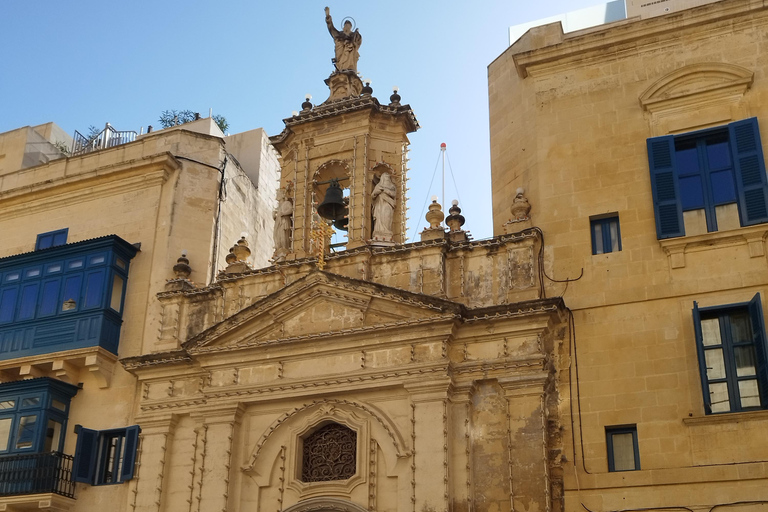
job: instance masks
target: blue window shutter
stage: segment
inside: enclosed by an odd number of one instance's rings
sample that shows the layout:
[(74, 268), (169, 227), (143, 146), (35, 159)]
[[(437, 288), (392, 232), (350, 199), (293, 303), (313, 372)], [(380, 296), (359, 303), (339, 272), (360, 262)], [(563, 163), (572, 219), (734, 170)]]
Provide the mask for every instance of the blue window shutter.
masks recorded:
[(77, 440), (73, 465), (73, 478), (76, 482), (80, 482), (92, 484), (93, 482), (96, 460), (98, 449), (99, 431), (92, 430), (80, 427)]
[(44, 234), (42, 235), (38, 235), (37, 240), (36, 246), (36, 250), (46, 249), (52, 247), (53, 243), (53, 238), (54, 238), (53, 234)]
[(729, 134), (736, 176), (737, 191), (739, 198), (739, 213), (742, 226), (746, 226), (768, 222), (768, 186), (766, 182), (766, 172), (758, 126), (756, 117), (728, 124)]
[(674, 137), (670, 135), (647, 139), (647, 145), (657, 231), (657, 238), (660, 239), (684, 236), (684, 228), (682, 210), (676, 167)]
[(755, 347), (759, 390), (761, 403), (763, 407), (768, 407), (768, 346), (766, 343), (766, 338), (762, 307), (759, 293), (757, 293), (749, 303), (749, 309), (753, 333), (753, 339)]
[(701, 320), (697, 302), (694, 301), (693, 306), (693, 318), (698, 358), (702, 388), (704, 407), (706, 415), (711, 413), (710, 395), (707, 377), (707, 370), (704, 351), (703, 338), (701, 327)]
[(124, 441), (125, 445), (123, 465), (122, 468), (121, 481), (126, 481), (132, 479), (134, 475), (138, 445), (138, 437), (141, 429), (137, 424), (126, 429), (125, 439)]

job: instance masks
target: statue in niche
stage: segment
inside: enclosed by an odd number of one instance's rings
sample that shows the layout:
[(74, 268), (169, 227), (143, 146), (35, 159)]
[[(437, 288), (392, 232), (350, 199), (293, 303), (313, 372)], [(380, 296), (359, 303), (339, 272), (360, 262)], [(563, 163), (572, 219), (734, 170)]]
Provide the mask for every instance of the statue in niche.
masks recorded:
[(371, 196), (373, 207), (373, 229), (372, 238), (375, 240), (391, 241), (393, 236), (392, 227), (396, 198), (396, 189), (389, 172), (384, 172), (381, 176), (380, 180), (373, 190)]
[(278, 193), (278, 205), (273, 214), (275, 220), (273, 237), (275, 246), (275, 251), (272, 259), (277, 262), (283, 260), (290, 250), (292, 225), (293, 203), (290, 196), (291, 188), (290, 184), (283, 189), (280, 189)]
[(351, 70), (357, 73), (357, 64), (359, 57), (359, 48), (362, 42), (362, 37), (357, 29), (352, 32), (352, 22), (348, 19), (344, 21), (342, 31), (337, 30), (333, 25), (329, 7), (325, 7), (325, 18), (328, 29), (335, 42), (335, 65), (338, 71)]

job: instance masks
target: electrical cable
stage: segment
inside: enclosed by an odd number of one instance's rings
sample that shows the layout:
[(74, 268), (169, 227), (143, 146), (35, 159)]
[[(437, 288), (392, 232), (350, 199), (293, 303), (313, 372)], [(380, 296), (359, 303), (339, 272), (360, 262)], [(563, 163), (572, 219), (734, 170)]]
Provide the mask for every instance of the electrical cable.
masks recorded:
[[(440, 154), (438, 154), (438, 158), (436, 162), (435, 168), (427, 191), (427, 195), (421, 212), (419, 216), (419, 220), (424, 214), (424, 210), (426, 209), (427, 203), (429, 199), (429, 192), (431, 191), (431, 187), (433, 183), (440, 160)], [(411, 238), (412, 241), (415, 240), (415, 236), (418, 229), (418, 225), (419, 221), (418, 219), (414, 229), (413, 235)]]
[[(457, 186), (455, 178), (450, 161), (449, 157), (447, 155), (447, 151), (446, 154), (446, 159), (447, 159), (452, 180), (456, 191), (457, 197), (460, 203), (463, 204), (463, 202), (460, 195), (458, 186)], [(445, 197), (443, 200), (446, 201)]]

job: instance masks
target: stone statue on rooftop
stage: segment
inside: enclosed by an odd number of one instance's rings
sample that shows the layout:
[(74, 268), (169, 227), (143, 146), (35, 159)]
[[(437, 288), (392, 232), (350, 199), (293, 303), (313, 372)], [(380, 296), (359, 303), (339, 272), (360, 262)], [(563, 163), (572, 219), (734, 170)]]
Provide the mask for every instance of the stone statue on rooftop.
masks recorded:
[(357, 29), (352, 30), (352, 22), (348, 19), (344, 20), (342, 31), (337, 30), (333, 25), (329, 7), (325, 7), (325, 18), (328, 29), (335, 42), (335, 58), (334, 62), (338, 71), (350, 70), (356, 73), (359, 56), (358, 50), (362, 42), (362, 37)]

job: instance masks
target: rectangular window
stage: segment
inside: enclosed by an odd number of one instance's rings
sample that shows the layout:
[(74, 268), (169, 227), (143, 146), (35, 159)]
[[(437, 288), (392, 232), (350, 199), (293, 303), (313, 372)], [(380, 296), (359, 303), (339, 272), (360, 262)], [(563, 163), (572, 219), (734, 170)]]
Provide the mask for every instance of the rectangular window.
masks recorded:
[(110, 308), (118, 312), (122, 311), (121, 310), (124, 283), (124, 279), (120, 275), (114, 274), (113, 279), (110, 302)]
[(37, 235), (35, 250), (40, 250), (67, 244), (68, 228), (64, 229), (48, 232)]
[(749, 303), (710, 308), (699, 308), (695, 301), (693, 312), (705, 410), (708, 414), (746, 411), (766, 408), (768, 404), (768, 368), (766, 339), (760, 297), (758, 293)]
[(606, 427), (606, 439), (609, 471), (612, 472), (640, 470), (639, 451), (636, 425), (618, 426)]
[(97, 485), (114, 484), (124, 482), (133, 478), (140, 430), (138, 426), (100, 431), (87, 429), (79, 426), (75, 426), (78, 437), (73, 465), (74, 481)]
[(757, 119), (751, 118), (718, 128), (685, 134), (648, 138), (647, 144), (657, 230), (657, 238), (662, 239), (686, 235), (686, 222), (695, 229), (701, 224), (701, 231), (711, 232), (734, 227), (768, 223), (768, 187)]
[(592, 254), (594, 255), (621, 251), (621, 243), (618, 214), (610, 214), (612, 215), (590, 218), (592, 242)]

